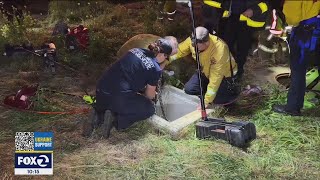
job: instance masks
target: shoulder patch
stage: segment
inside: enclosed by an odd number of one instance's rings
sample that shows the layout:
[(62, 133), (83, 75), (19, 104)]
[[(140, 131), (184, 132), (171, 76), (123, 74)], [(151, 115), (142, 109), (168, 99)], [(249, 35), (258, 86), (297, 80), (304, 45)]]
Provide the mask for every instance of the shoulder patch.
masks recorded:
[(140, 49), (136, 48), (129, 50), (130, 52), (140, 59), (146, 68), (148, 70), (154, 67), (155, 67), (154, 63), (153, 63), (151, 58), (146, 56)]

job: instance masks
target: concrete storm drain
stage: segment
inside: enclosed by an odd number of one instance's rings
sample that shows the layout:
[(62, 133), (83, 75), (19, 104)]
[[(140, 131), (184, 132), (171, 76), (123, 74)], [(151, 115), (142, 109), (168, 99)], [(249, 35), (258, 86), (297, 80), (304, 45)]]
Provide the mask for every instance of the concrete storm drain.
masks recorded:
[[(201, 115), (200, 111), (196, 109), (200, 101), (198, 97), (185, 94), (182, 90), (169, 85), (163, 87), (161, 95), (162, 107), (161, 109), (160, 101), (159, 99), (156, 105), (156, 114), (149, 119), (149, 123), (150, 122), (157, 128), (163, 129), (169, 133), (172, 137), (176, 138), (180, 136), (185, 128), (197, 121), (201, 119)], [(214, 110), (208, 109), (206, 113), (210, 113)]]
[[(156, 128), (164, 130), (168, 132), (174, 137), (179, 137), (185, 128), (193, 124), (197, 120), (201, 119), (201, 115), (200, 111), (196, 110), (197, 106), (200, 102), (199, 98), (195, 96), (191, 96), (186, 94), (181, 90), (172, 86), (163, 86), (161, 98), (164, 112), (163, 114), (161, 109), (159, 100), (156, 106), (156, 115), (152, 116), (149, 120)], [(143, 48), (147, 48), (148, 45), (153, 42), (160, 37), (155, 35), (149, 34), (138, 34), (127, 41), (118, 51), (117, 56), (120, 57), (126, 53), (129, 49), (138, 47)], [(207, 112), (208, 113), (212, 112), (213, 110), (208, 109)]]
[[(167, 132), (174, 138), (178, 138), (184, 134), (185, 130), (188, 126), (192, 125), (197, 121), (201, 119), (201, 112), (196, 109), (199, 103), (200, 103), (200, 99), (196, 96), (187, 95), (183, 90), (174, 87), (169, 85), (167, 85), (162, 88), (161, 98), (156, 105), (156, 114), (147, 120), (152, 123), (156, 128), (165, 130)], [(267, 81), (273, 84), (280, 84), (284, 85), (287, 84), (288, 76), (286, 75), (290, 72), (288, 68), (278, 67), (272, 67), (272, 68), (265, 70), (261, 73), (257, 73), (258, 75), (263, 74), (259, 79), (266, 83)], [(211, 113), (215, 110), (211, 109), (207, 109), (207, 114)], [(162, 100), (162, 109), (160, 104), (160, 100)]]

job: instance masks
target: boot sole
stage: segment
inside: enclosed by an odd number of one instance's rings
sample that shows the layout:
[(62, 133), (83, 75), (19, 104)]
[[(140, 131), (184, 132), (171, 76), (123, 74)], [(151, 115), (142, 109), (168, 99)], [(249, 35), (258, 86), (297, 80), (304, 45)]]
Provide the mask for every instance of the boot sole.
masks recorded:
[(96, 115), (95, 109), (94, 111), (93, 109), (90, 113), (89, 118), (87, 118), (83, 121), (82, 130), (82, 135), (85, 137), (90, 137), (92, 133), (94, 128), (93, 125), (94, 127), (93, 121), (95, 121)]
[(111, 111), (107, 110), (106, 112), (105, 110), (104, 121), (102, 127), (103, 125), (103, 137), (105, 138), (109, 138), (111, 129), (112, 129), (113, 125), (112, 126), (113, 117)]

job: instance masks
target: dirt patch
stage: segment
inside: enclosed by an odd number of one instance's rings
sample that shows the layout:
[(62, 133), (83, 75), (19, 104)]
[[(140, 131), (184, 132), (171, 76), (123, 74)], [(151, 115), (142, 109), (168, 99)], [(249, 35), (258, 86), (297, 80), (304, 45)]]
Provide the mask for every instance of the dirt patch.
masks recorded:
[(274, 66), (276, 67), (262, 68), (252, 69), (252, 76), (255, 80), (254, 82), (261, 86), (265, 86), (266, 84), (267, 83), (275, 85), (280, 85), (276, 78), (277, 75), (282, 73), (286, 73), (290, 72), (289, 68), (288, 67), (284, 67)]
[(280, 74), (281, 73), (286, 73), (290, 72), (290, 68), (286, 66), (278, 65), (271, 63), (265, 59), (261, 59), (257, 56), (249, 56), (245, 65), (244, 81), (245, 85), (249, 84), (253, 82), (256, 83), (253, 85), (257, 85), (261, 87), (265, 87), (267, 85), (279, 85), (279, 84), (276, 80), (276, 75)]

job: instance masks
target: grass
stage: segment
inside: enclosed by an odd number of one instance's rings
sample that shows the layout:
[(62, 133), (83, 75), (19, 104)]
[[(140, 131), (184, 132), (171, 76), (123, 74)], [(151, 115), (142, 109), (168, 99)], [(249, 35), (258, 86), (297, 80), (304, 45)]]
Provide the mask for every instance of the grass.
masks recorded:
[[(274, 113), (270, 110), (272, 105), (276, 103), (284, 103), (287, 93), (274, 86), (264, 86), (266, 95), (239, 100), (239, 105), (228, 109), (218, 107), (211, 116), (216, 117), (225, 117), (229, 120), (234, 119), (249, 120), (256, 124), (258, 138), (246, 149), (240, 149), (232, 146), (221, 140), (198, 140), (195, 136), (195, 129), (192, 125), (185, 131), (185, 135), (178, 140), (174, 140), (164, 132), (155, 129), (146, 122), (137, 123), (129, 129), (122, 132), (112, 131), (112, 136), (108, 139), (101, 139), (98, 131), (92, 138), (85, 138), (81, 136), (81, 122), (88, 115), (42, 115), (13, 111), (0, 108), (0, 148), (9, 150), (0, 152), (0, 171), (4, 173), (3, 178), (8, 179), (13, 178), (13, 167), (14, 133), (20, 131), (53, 131), (55, 139), (54, 176), (50, 179), (178, 179), (295, 179), (320, 179), (320, 119), (317, 108), (306, 109), (306, 115), (302, 117), (295, 117), (285, 116)], [(72, 23), (84, 23), (91, 28), (92, 42), (87, 52), (71, 53), (58, 46), (60, 60), (82, 70), (88, 71), (98, 75), (104, 66), (113, 62), (116, 51), (126, 40), (136, 34), (157, 31), (157, 35), (172, 34), (184, 39), (190, 33), (183, 30), (183, 20), (176, 25), (165, 28), (159, 23), (153, 23), (154, 16), (148, 17), (154, 12), (144, 11), (137, 15), (139, 21), (129, 17), (136, 12), (126, 10), (121, 6), (110, 7), (107, 2), (99, 2), (97, 11), (89, 18), (85, 15), (95, 9), (86, 1), (79, 5), (75, 2), (67, 2), (71, 6), (64, 6), (63, 1), (52, 1), (50, 9), (52, 16), (48, 17), (48, 24), (53, 23), (62, 18)], [(15, 92), (18, 87), (34, 81), (27, 78), (21, 78), (18, 74), (18, 70), (29, 71), (39, 71), (39, 79), (42, 87), (67, 90), (73, 92), (79, 92), (80, 77), (63, 72), (59, 75), (47, 77), (41, 71), (41, 66), (38, 59), (29, 57), (4, 62), (0, 72), (2, 76), (0, 83), (1, 99), (9, 93)], [(67, 109), (81, 108), (85, 105), (77, 98), (51, 93), (47, 91), (40, 91), (36, 98), (34, 110), (49, 111), (63, 111)], [(193, 72), (184, 72), (185, 67), (194, 68), (190, 66), (191, 61), (185, 61), (180, 68), (176, 66), (171, 67), (177, 74), (176, 78), (184, 82)], [(264, 67), (263, 61), (246, 64), (248, 69), (254, 69), (258, 66)], [(41, 37), (36, 37), (37, 41), (46, 36), (44, 32), (40, 31)], [(83, 14), (78, 19), (71, 12)], [(68, 8), (72, 10), (76, 9), (81, 6), (81, 11), (67, 11)], [(0, 45), (7, 39), (1, 36)], [(21, 40), (17, 37), (7, 36), (10, 40), (14, 38)], [(20, 177), (28, 180), (33, 177)], [(30, 39), (33, 32), (28, 31)], [(60, 12), (70, 12), (66, 15)], [(12, 34), (13, 30), (8, 32)]]
[[(194, 127), (190, 127), (186, 136), (178, 140), (173, 140), (167, 135), (154, 129), (146, 122), (137, 124), (125, 132), (112, 131), (112, 137), (107, 140), (101, 139), (97, 136), (93, 138), (86, 139), (80, 136), (80, 120), (86, 116), (44, 116), (10, 111), (6, 112), (6, 116), (1, 120), (2, 126), (0, 131), (2, 143), (11, 142), (14, 133), (18, 131), (53, 131), (55, 135), (55, 179), (178, 179), (309, 179), (319, 179), (320, 122), (318, 117), (300, 117), (294, 118), (273, 113), (270, 109), (271, 104), (284, 101), (285, 92), (273, 91), (270, 97), (256, 109), (256, 114), (252, 114), (250, 120), (256, 124), (258, 136), (257, 140), (253, 141), (248, 149), (244, 150), (233, 147), (221, 140), (198, 140), (194, 135)], [(229, 116), (231, 110), (217, 109), (215, 115)], [(49, 110), (53, 110), (56, 105), (51, 101), (47, 105)], [(238, 108), (237, 118), (247, 118)], [(67, 97), (56, 96), (57, 101)], [(40, 94), (40, 99), (45, 96)], [(50, 93), (45, 95), (50, 97)], [(8, 174), (11, 170), (7, 169)]]
[[(79, 148), (56, 164), (57, 178), (68, 177), (68, 179), (182, 179), (302, 179), (319, 179), (319, 173), (318, 169), (320, 165), (319, 157), (320, 143), (320, 123), (319, 118), (311, 117), (298, 117), (294, 118), (273, 113), (269, 108), (272, 103), (284, 101), (278, 97), (285, 97), (285, 92), (272, 92), (271, 96), (257, 109), (257, 112), (249, 119), (256, 124), (258, 137), (251, 145), (248, 149), (241, 149), (233, 147), (223, 141), (217, 140), (199, 140), (194, 136), (195, 127), (190, 127), (188, 131), (188, 135), (178, 140), (171, 139), (168, 135), (161, 133), (154, 129), (146, 122), (139, 123), (125, 132), (119, 132), (113, 131), (112, 136), (109, 140), (105, 140), (97, 138), (87, 140), (89, 143)], [(222, 113), (228, 116), (228, 112), (218, 109), (214, 115), (217, 116)], [(242, 115), (238, 112), (238, 117)]]
[(310, 118), (306, 117), (294, 118), (273, 113), (267, 108), (267, 103), (274, 102), (271, 97), (265, 104), (251, 119), (257, 127), (258, 139), (252, 142), (250, 147), (245, 150), (233, 147), (222, 141), (216, 140), (198, 140), (194, 135), (194, 127), (191, 128), (188, 136), (176, 141), (172, 140), (169, 136), (163, 134), (159, 134), (145, 123), (138, 124), (127, 132), (113, 132), (113, 137), (109, 140), (99, 140), (95, 143), (90, 144), (73, 153), (58, 164), (57, 170), (62, 176), (67, 176), (71, 179), (91, 179), (89, 178), (101, 179), (211, 179), (319, 179), (319, 158), (320, 142), (319, 129), (320, 125), (319, 118)]
[[(231, 146), (222, 141), (211, 140), (199, 140), (194, 137), (194, 127), (189, 128), (188, 135), (178, 141), (174, 141), (168, 136), (155, 130), (146, 123), (140, 123), (125, 132), (113, 132), (111, 139), (103, 140), (98, 137), (91, 139), (84, 139), (79, 136), (79, 121), (65, 116), (44, 116), (21, 113), (12, 113), (9, 117), (11, 123), (6, 126), (11, 134), (17, 131), (28, 131), (47, 130), (54, 131), (56, 136), (55, 161), (55, 177), (59, 179), (93, 179), (211, 179), (269, 179), (273, 178), (282, 179), (318, 179), (319, 158), (320, 140), (319, 118), (310, 117), (298, 118), (293, 118), (276, 114), (270, 111), (271, 104), (285, 101), (285, 92), (280, 92), (274, 89), (271, 95), (256, 111), (250, 119), (257, 125), (258, 137), (246, 151)], [(215, 116), (228, 116), (230, 112), (220, 108), (216, 110)], [(52, 111), (56, 105), (51, 101), (45, 105)], [(246, 116), (239, 109), (236, 117)], [(3, 135), (9, 139), (8, 131), (0, 131)], [(38, 99), (43, 100), (45, 94), (40, 94)], [(58, 99), (64, 98), (58, 95)]]

